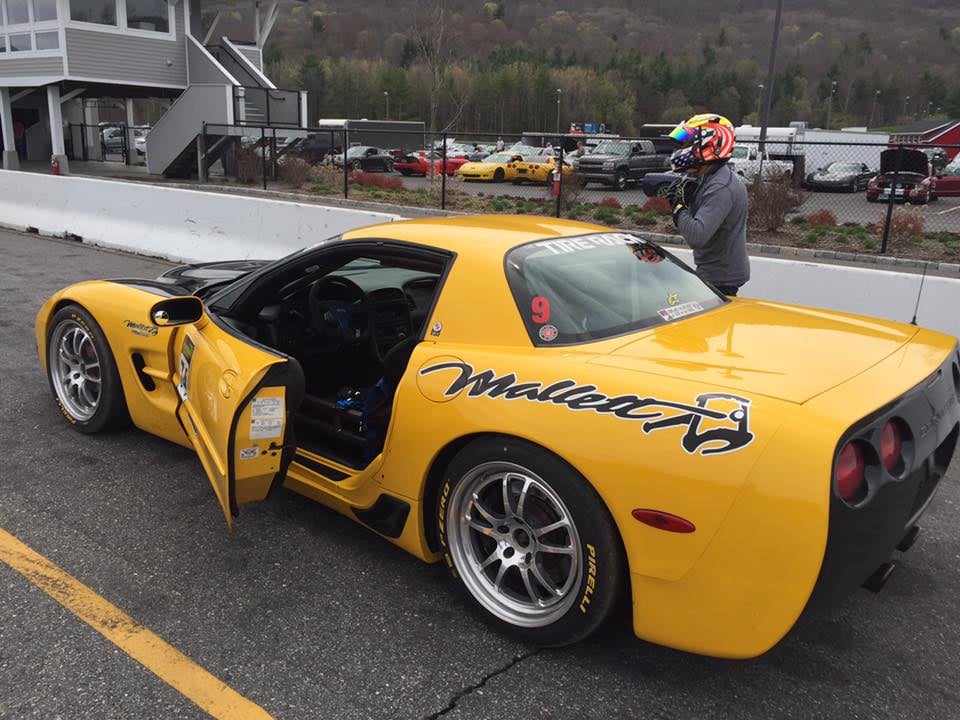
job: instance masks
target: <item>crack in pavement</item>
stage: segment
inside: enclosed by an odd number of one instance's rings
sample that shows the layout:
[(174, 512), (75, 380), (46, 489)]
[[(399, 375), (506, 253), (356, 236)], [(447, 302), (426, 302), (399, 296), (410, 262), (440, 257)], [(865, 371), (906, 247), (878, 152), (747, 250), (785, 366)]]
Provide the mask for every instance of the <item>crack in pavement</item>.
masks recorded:
[(495, 677), (505, 673), (519, 663), (539, 653), (542, 648), (537, 648), (527, 652), (517, 654), (506, 664), (486, 674), (476, 683), (463, 688), (453, 696), (449, 702), (445, 707), (438, 711), (423, 717), (423, 720), (436, 720), (444, 716), (456, 708), (460, 700), (475, 691), (485, 686), (488, 681)]

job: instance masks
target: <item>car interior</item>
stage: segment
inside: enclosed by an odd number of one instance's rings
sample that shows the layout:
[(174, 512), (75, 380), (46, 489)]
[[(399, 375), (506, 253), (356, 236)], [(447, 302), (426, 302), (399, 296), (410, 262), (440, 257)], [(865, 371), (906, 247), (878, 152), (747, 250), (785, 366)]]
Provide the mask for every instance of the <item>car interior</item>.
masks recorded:
[(344, 465), (363, 469), (381, 451), (390, 419), (393, 395), (416, 345), (422, 340), (426, 325), (439, 291), (441, 277), (450, 258), (440, 253), (406, 248), (343, 248), (309, 256), (256, 283), (221, 320), (257, 342), (297, 359), (304, 372), (305, 395), (293, 422), (298, 446)]

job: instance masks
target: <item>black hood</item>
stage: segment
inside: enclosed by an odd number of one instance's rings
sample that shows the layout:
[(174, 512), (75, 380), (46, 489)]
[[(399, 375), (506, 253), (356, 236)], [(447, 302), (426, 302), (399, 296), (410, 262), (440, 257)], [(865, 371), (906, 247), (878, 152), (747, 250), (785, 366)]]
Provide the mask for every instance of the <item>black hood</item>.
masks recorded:
[(182, 265), (171, 269), (159, 276), (157, 282), (168, 284), (184, 290), (186, 294), (194, 294), (209, 286), (234, 280), (269, 263), (267, 260), (236, 260)]
[(905, 173), (915, 173), (925, 177), (929, 175), (928, 159), (925, 153), (918, 150), (908, 149), (902, 149), (902, 159), (898, 160), (898, 155), (901, 151), (897, 149), (889, 149), (881, 152), (880, 165), (880, 173), (885, 174), (893, 174), (897, 169), (898, 161), (900, 164), (899, 171)]

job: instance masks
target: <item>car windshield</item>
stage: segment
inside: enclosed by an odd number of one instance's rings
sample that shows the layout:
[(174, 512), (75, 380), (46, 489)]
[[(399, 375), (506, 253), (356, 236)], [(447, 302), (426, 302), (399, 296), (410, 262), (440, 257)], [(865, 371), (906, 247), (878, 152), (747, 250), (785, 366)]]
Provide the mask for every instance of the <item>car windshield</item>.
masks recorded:
[(625, 233), (600, 233), (576, 237), (537, 241), (514, 248), (506, 256), (507, 278), (533, 344), (541, 346), (581, 343), (628, 333), (659, 325), (722, 305), (727, 302), (688, 268), (654, 244), (636, 235)]
[(491, 155), (484, 159), (483, 162), (501, 164), (509, 162), (516, 155), (513, 153), (496, 153), (498, 154)]
[(621, 156), (628, 156), (630, 151), (630, 146), (628, 143), (616, 142), (603, 142), (598, 144), (593, 153), (596, 154), (605, 154)]
[(348, 149), (347, 153), (347, 157), (351, 158), (363, 156), (368, 148), (364, 146), (355, 146)]
[(832, 173), (857, 173), (861, 172), (861, 165), (856, 163), (832, 162), (826, 166), (825, 171)]

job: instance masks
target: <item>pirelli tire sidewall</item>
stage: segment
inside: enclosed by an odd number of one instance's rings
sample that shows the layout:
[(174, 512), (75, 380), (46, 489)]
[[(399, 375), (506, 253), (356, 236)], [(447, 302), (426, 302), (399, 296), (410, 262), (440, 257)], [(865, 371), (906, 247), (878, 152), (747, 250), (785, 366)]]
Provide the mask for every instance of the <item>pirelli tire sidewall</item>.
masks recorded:
[(46, 339), (46, 348), (48, 353), (54, 331), (63, 320), (70, 320), (83, 327), (91, 337), (101, 365), (101, 396), (98, 408), (89, 419), (83, 420), (75, 417), (61, 402), (55, 389), (49, 359), (47, 363), (47, 377), (51, 392), (59, 410), (67, 422), (75, 429), (81, 432), (91, 434), (116, 429), (130, 423), (122, 385), (112, 351), (100, 326), (84, 308), (74, 303), (63, 307), (55, 313), (48, 324)]
[[(538, 446), (512, 438), (484, 438), (472, 442), (456, 455), (446, 469), (434, 509), (441, 552), (447, 569), (477, 612), (498, 630), (522, 642), (545, 647), (564, 646), (584, 639), (600, 626), (621, 603), (624, 597), (625, 577), (625, 560), (621, 541), (609, 512), (598, 494), (578, 472), (560, 458)], [(450, 534), (454, 530), (447, 525), (448, 502), (456, 485), (473, 468), (480, 464), (499, 460), (527, 468), (546, 481), (563, 500), (575, 524), (580, 541), (581, 579), (573, 592), (577, 598), (564, 615), (549, 625), (531, 628), (510, 624), (491, 614), (476, 600), (463, 582), (450, 550)]]

